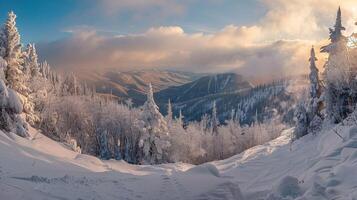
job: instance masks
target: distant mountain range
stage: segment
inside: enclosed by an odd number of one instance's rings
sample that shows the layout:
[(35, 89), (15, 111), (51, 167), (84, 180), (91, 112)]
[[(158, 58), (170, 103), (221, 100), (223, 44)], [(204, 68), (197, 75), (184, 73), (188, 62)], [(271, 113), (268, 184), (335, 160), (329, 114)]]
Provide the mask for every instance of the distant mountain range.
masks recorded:
[(102, 73), (94, 72), (78, 73), (78, 78), (83, 82), (85, 82), (92, 87), (96, 87), (97, 92), (107, 94), (111, 94), (118, 97), (121, 101), (131, 98), (133, 101), (134, 105), (141, 105), (145, 102), (146, 98), (146, 91), (149, 83), (151, 83), (153, 87), (154, 91), (158, 91), (174, 86), (179, 86), (196, 80), (202, 76), (202, 74), (191, 73), (187, 72), (174, 71), (156, 70), (138, 70), (140, 71), (116, 72), (110, 71)]
[(174, 86), (160, 91), (155, 94), (156, 101), (160, 104), (167, 103), (169, 99), (174, 103), (181, 103), (194, 100), (198, 101), (199, 99), (214, 95), (229, 94), (233, 93), (234, 94), (242, 92), (251, 89), (253, 86), (246, 80), (240, 75), (232, 73), (226, 73), (224, 74), (210, 75), (202, 77), (197, 80), (178, 86)]

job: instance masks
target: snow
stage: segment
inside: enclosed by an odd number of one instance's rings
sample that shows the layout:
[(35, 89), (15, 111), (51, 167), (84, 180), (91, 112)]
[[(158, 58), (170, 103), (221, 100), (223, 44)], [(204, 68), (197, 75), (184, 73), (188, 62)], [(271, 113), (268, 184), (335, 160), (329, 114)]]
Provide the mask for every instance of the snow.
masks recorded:
[[(198, 166), (182, 163), (154, 165), (132, 165), (125, 162), (112, 160), (104, 161), (94, 157), (77, 153), (65, 145), (55, 142), (30, 127), (31, 140), (22, 138), (14, 134), (0, 132), (0, 199), (145, 199), (161, 199), (165, 200), (176, 199), (188, 200), (193, 199), (335, 199), (357, 199), (357, 182), (355, 175), (357, 168), (357, 128), (353, 124), (348, 126), (340, 126), (327, 128), (321, 133), (308, 135), (290, 144), (291, 135), (294, 129), (284, 130), (280, 137), (263, 145), (254, 147), (228, 159), (204, 164)], [(344, 140), (340, 139), (331, 128), (339, 131)]]

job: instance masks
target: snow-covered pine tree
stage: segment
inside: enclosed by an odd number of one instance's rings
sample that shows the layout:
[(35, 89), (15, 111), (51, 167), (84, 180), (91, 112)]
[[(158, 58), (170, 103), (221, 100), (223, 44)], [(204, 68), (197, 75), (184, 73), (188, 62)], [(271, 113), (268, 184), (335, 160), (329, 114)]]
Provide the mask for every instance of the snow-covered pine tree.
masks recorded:
[[(3, 81), (7, 84), (9, 96), (9, 101), (13, 101), (12, 104), (8, 105), (8, 113), (16, 127), (14, 131), (21, 136), (27, 136), (27, 124), (21, 118), (19, 114), (23, 111), (27, 114), (33, 110), (33, 105), (28, 99), (29, 89), (25, 83), (26, 77), (24, 73), (24, 52), (22, 52), (22, 45), (20, 41), (20, 35), (16, 26), (16, 15), (12, 11), (8, 13), (8, 17), (4, 26), (1, 36), (2, 53), (6, 62), (6, 66), (4, 69), (4, 74), (5, 78)], [(21, 105), (21, 109), (17, 108)]]
[(27, 67), (32, 78), (40, 75), (40, 70), (38, 60), (38, 56), (36, 51), (35, 44), (28, 44), (27, 49), (26, 69)]
[(297, 107), (294, 114), (295, 116), (294, 120), (295, 118), (296, 126), (294, 132), (294, 139), (297, 139), (306, 135), (307, 135), (308, 131), (308, 118), (305, 104), (304, 102), (300, 102), (297, 106)]
[(167, 114), (166, 118), (168, 126), (171, 126), (172, 121), (173, 117), (172, 107), (170, 99), (168, 101), (167, 110)]
[(317, 59), (315, 54), (314, 47), (312, 47), (310, 54), (310, 60), (309, 58), (310, 66), (310, 72), (309, 76), (310, 84), (310, 97), (308, 111), (308, 116), (309, 130), (313, 132), (314, 132), (320, 129), (323, 117), (321, 112), (323, 108), (323, 102), (321, 98), (322, 90), (322, 86), (319, 77), (319, 72), (317, 67), (316, 64)]
[(50, 73), (51, 72), (50, 68), (51, 68), (47, 61), (42, 62), (39, 66), (39, 68), (40, 74), (41, 74), (43, 78), (48, 79), (49, 79)]
[(211, 119), (212, 135), (218, 135), (218, 129), (219, 121), (217, 117), (217, 114), (216, 101), (213, 102), (212, 110)]
[(325, 65), (324, 77), (325, 89), (324, 97), (326, 106), (326, 116), (331, 122), (336, 123), (340, 122), (346, 117), (351, 110), (349, 102), (351, 85), (351, 64), (349, 60), (349, 54), (347, 44), (347, 38), (341, 32), (346, 29), (342, 25), (341, 10), (339, 7), (337, 14), (336, 22), (334, 28), (330, 30), (330, 44), (321, 48), (321, 51), (329, 54), (329, 58)]
[(65, 79), (62, 83), (61, 90), (63, 96), (74, 96), (79, 94), (80, 89), (80, 85), (79, 85), (76, 77), (74, 73), (73, 72), (68, 75), (67, 75)]
[(29, 103), (25, 104), (26, 108), (24, 108), (26, 113), (26, 121), (30, 123), (29, 124), (33, 125), (40, 120), (38, 116), (36, 115), (34, 110), (35, 108), (35, 104), (38, 103), (38, 94), (42, 94), (40, 96), (44, 94), (46, 94), (46, 84), (44, 84), (44, 80), (40, 79), (39, 67), (38, 58), (34, 44), (28, 44), (27, 47), (25, 54), (24, 71), (23, 69), (26, 79), (25, 77), (25, 82), (29, 89), (28, 92), (28, 102)]
[(319, 71), (316, 65), (317, 58), (316, 57), (314, 47), (311, 48), (311, 49), (309, 61), (310, 63), (310, 72), (309, 76), (310, 84), (310, 98), (318, 98), (321, 96), (322, 90), (321, 84), (319, 78)]
[(4, 58), (7, 62), (7, 67), (5, 70), (5, 75), (8, 86), (21, 94), (25, 96), (27, 95), (28, 89), (24, 84), (24, 79), (23, 66), (22, 66), (24, 62), (23, 57), (22, 46), (20, 42), (20, 35), (16, 26), (16, 15), (11, 11), (8, 15), (7, 20), (5, 24), (5, 54)]
[(107, 130), (103, 130), (99, 136), (99, 144), (100, 158), (105, 159), (110, 159), (111, 157), (111, 155), (108, 144), (108, 132)]
[(159, 109), (154, 100), (152, 85), (149, 84), (147, 95), (147, 100), (144, 104), (142, 108), (142, 112), (141, 119), (144, 123), (144, 132), (141, 137), (139, 146), (142, 148), (143, 154), (142, 152), (143, 157), (139, 159), (141, 163), (155, 164), (162, 163), (167, 161), (167, 157), (165, 149), (166, 149), (170, 146), (169, 141), (165, 139), (168, 134), (168, 129), (167, 124), (163, 116), (159, 111)]
[(179, 126), (183, 127), (184, 125), (184, 117), (182, 113), (182, 112), (181, 108), (179, 111), (179, 115), (177, 119), (176, 120), (179, 125)]

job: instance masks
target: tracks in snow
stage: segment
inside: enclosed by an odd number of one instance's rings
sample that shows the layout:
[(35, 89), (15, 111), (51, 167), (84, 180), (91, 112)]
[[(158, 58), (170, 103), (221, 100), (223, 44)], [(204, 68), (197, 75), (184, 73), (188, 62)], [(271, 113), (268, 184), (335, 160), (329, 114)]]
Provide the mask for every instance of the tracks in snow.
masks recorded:
[(185, 200), (190, 199), (189, 196), (189, 192), (184, 186), (182, 183), (180, 183), (176, 176), (172, 174), (163, 174), (160, 176), (161, 182), (160, 197), (161, 199), (172, 200)]

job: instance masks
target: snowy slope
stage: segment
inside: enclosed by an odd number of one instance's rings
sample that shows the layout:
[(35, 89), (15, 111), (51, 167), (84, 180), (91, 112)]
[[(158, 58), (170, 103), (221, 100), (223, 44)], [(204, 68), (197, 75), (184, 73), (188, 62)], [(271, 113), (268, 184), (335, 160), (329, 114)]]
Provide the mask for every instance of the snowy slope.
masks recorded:
[[(222, 195), (228, 195), (228, 198), (239, 199), (238, 187), (230, 183), (229, 179), (220, 177), (214, 166), (207, 165), (194, 168), (190, 165), (181, 163), (155, 166), (138, 166), (130, 165), (124, 162), (112, 161), (108, 161), (104, 162), (92, 156), (81, 155), (69, 150), (64, 146), (51, 140), (40, 134), (36, 134), (34, 130), (31, 131), (34, 139), (30, 141), (13, 135), (9, 135), (14, 139), (10, 139), (5, 133), (0, 132), (0, 199), (102, 199), (189, 199), (205, 199), (202, 194), (206, 195), (217, 188), (218, 186), (222, 187)], [(226, 191), (231, 189), (236, 192)], [(223, 186), (230, 186), (227, 188)]]
[(0, 132), (0, 199), (124, 199), (161, 199), (165, 200), (176, 199), (188, 200), (194, 199), (264, 199), (268, 196), (272, 199), (284, 199), (277, 196), (282, 195), (289, 199), (288, 195), (303, 199), (357, 199), (357, 128), (352, 125), (344, 127), (337, 128), (344, 138), (343, 142), (332, 130), (316, 135), (309, 135), (291, 145), (289, 142), (292, 129), (284, 131), (281, 137), (266, 144), (252, 148), (231, 158), (198, 166), (180, 163), (154, 166), (138, 166), (116, 161), (102, 161), (94, 157), (78, 154), (70, 150), (65, 146), (51, 140), (31, 129), (33, 140), (28, 140)]

